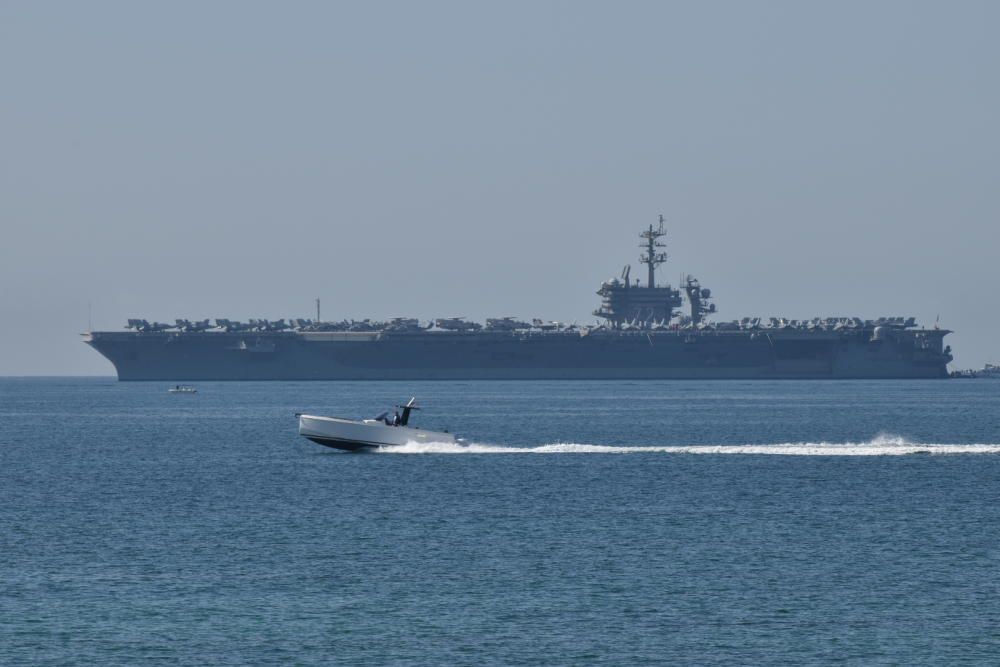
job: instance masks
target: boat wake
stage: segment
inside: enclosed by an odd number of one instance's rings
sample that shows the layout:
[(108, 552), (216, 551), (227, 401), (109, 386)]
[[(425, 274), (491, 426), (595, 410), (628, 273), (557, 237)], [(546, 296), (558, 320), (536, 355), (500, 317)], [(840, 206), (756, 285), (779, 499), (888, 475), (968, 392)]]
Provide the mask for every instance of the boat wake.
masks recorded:
[(723, 454), (810, 456), (892, 456), (922, 454), (942, 455), (967, 454), (1000, 454), (1000, 444), (929, 444), (913, 442), (897, 436), (881, 435), (866, 442), (818, 442), (730, 445), (685, 445), (621, 446), (569, 443), (556, 443), (537, 446), (522, 446), (473, 443), (464, 444), (448, 443), (422, 443), (410, 442), (405, 445), (381, 448), (377, 452), (388, 454), (654, 454)]

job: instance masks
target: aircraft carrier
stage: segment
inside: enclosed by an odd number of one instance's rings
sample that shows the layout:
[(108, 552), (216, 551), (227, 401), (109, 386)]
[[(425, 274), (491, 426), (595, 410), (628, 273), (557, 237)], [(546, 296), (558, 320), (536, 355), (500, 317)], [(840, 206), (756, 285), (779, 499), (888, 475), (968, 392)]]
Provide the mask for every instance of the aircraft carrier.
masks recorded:
[(395, 380), (602, 379), (857, 379), (946, 378), (952, 355), (943, 340), (949, 330), (917, 327), (914, 318), (892, 317), (865, 320), (853, 317), (829, 317), (806, 320), (747, 318), (726, 322), (709, 321), (717, 311), (710, 291), (689, 275), (676, 287), (656, 283), (656, 268), (668, 259), (661, 239), (666, 234), (662, 215), (657, 228), (651, 225), (640, 234), (647, 274), (644, 286), (626, 265), (621, 276), (604, 282), (598, 291), (601, 306), (593, 313), (604, 322), (589, 327), (535, 319), (529, 323), (509, 317), (487, 319), (485, 325), (460, 318), (444, 318), (426, 322), (404, 317), (385, 321), (320, 321), (318, 300), (316, 320), (177, 320), (172, 324), (130, 319), (126, 330), (86, 332), (83, 339), (115, 365), (119, 380), (197, 381), (202, 380)]

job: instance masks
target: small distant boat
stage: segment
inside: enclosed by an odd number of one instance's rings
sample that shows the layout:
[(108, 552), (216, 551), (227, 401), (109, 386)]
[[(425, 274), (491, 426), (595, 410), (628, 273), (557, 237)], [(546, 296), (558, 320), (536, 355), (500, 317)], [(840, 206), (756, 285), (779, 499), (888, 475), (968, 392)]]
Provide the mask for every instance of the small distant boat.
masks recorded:
[(950, 377), (960, 379), (1000, 379), (1000, 364), (988, 363), (980, 370), (958, 370), (950, 373)]
[(354, 420), (336, 417), (317, 416), (298, 413), (299, 423), (298, 434), (318, 444), (337, 449), (348, 451), (354, 451), (404, 445), (410, 443), (458, 443), (454, 435), (446, 431), (439, 432), (420, 429), (409, 425), (410, 413), (417, 408), (413, 397), (409, 402), (401, 406), (395, 406), (403, 412), (396, 411), (392, 416), (385, 412), (372, 419)]
[(978, 372), (978, 376), (981, 377), (995, 379), (1000, 379), (1000, 364), (987, 363), (982, 370)]
[(197, 393), (197, 389), (191, 386), (187, 385), (176, 385), (168, 390), (168, 393), (177, 394), (193, 394)]

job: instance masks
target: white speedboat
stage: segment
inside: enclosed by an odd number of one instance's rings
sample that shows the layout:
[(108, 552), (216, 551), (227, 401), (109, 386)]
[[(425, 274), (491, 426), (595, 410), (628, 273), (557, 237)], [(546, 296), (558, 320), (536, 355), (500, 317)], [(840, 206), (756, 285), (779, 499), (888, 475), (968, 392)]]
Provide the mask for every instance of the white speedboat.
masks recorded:
[(354, 451), (404, 445), (410, 443), (457, 443), (455, 436), (447, 431), (431, 431), (409, 426), (410, 412), (417, 409), (414, 397), (407, 404), (396, 408), (403, 410), (401, 414), (397, 411), (391, 416), (386, 412), (372, 419), (354, 420), (343, 418), (308, 415), (299, 413), (299, 434), (318, 444), (347, 451)]
[(197, 393), (197, 389), (191, 386), (185, 385), (177, 385), (169, 389), (168, 388), (168, 393), (177, 394), (193, 394)]

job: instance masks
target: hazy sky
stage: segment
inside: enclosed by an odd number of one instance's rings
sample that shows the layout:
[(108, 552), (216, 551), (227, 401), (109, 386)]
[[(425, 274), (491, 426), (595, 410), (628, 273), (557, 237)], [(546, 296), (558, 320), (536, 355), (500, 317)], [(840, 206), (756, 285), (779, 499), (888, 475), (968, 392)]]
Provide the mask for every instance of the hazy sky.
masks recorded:
[(676, 284), (680, 272), (692, 273), (715, 292), (720, 320), (745, 316), (908, 315), (949, 328), (958, 368), (1000, 359), (998, 216), (1000, 209), (1000, 2), (452, 2), (241, 2), (4, 2), (0, 9), (0, 374), (114, 374), (111, 364), (79, 341), (92, 303), (94, 329), (120, 329), (127, 319), (310, 317), (320, 296), (325, 317), (519, 316), (592, 322), (599, 283), (638, 261), (638, 231), (662, 213), (668, 218), (670, 260), (661, 277)]

